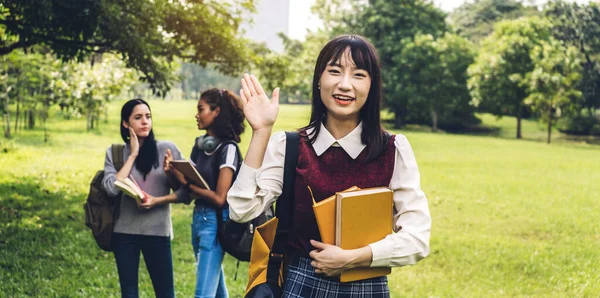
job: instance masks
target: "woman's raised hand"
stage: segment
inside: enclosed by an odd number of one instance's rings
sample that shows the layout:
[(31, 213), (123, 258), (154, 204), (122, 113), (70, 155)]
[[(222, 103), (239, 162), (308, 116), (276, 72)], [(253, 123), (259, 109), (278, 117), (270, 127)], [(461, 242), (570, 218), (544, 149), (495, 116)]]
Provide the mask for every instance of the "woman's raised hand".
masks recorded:
[(137, 157), (137, 156), (139, 152), (139, 143), (138, 138), (133, 128), (129, 127), (130, 138), (130, 148), (131, 152), (130, 154)]
[(277, 117), (279, 106), (279, 88), (275, 88), (272, 95), (272, 100), (270, 101), (256, 77), (253, 75), (244, 74), (244, 75), (241, 81), (242, 87), (240, 91), (240, 97), (242, 102), (244, 114), (253, 131), (258, 131), (264, 129), (271, 129)]

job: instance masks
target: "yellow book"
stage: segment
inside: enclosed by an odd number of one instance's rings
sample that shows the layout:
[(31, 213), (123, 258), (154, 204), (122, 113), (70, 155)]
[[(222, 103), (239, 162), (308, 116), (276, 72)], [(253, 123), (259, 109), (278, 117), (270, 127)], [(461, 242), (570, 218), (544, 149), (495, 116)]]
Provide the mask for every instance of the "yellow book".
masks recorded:
[[(313, 209), (321, 238), (322, 242), (328, 244), (335, 245), (335, 225), (336, 211), (335, 213), (336, 205), (336, 194), (327, 198), (321, 201), (316, 202), (313, 196)], [(346, 192), (361, 189), (356, 186), (353, 186), (343, 191)], [(312, 190), (311, 193), (312, 196)]]
[[(353, 249), (360, 248), (383, 239), (392, 232), (393, 216), (393, 193), (389, 188), (381, 187), (345, 192), (340, 192), (336, 194), (336, 221), (335, 244), (343, 249)], [(372, 278), (386, 275), (391, 273), (391, 267), (363, 267), (348, 270), (341, 274), (340, 279), (341, 282), (347, 282)]]

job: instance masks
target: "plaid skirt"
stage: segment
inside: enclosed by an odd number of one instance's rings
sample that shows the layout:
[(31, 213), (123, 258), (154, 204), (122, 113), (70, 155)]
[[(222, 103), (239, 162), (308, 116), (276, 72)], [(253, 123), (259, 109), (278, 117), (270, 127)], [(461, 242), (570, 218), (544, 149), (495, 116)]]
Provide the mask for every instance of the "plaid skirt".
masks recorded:
[(311, 297), (318, 298), (343, 298), (347, 297), (358, 298), (375, 297), (390, 298), (390, 293), (386, 276), (346, 283), (341, 283), (338, 278), (332, 278), (322, 275), (314, 273), (314, 269), (310, 264), (312, 259), (295, 256), (289, 259), (286, 278), (283, 287), (283, 298), (307, 298)]

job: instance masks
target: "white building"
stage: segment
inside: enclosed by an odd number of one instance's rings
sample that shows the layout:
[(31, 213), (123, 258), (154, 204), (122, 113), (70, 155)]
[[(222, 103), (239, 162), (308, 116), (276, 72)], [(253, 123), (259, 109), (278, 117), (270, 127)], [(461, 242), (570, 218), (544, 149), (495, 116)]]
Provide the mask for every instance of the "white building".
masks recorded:
[(282, 40), (276, 35), (281, 32), (289, 36), (290, 32), (289, 28), (290, 14), (290, 0), (256, 0), (256, 13), (251, 16), (253, 20), (253, 24), (244, 23), (241, 28), (246, 31), (244, 35), (250, 39), (261, 42), (265, 42), (270, 49), (277, 52), (282, 52), (284, 51)]

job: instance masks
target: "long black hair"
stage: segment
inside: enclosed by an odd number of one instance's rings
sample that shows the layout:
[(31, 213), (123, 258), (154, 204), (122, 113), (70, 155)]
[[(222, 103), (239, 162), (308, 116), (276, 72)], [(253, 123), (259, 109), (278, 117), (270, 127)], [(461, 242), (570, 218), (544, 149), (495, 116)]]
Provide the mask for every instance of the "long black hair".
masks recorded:
[[(152, 127), (147, 138), (146, 136), (142, 146), (139, 149), (139, 153), (135, 161), (135, 166), (143, 175), (144, 180), (146, 179), (146, 175), (154, 168), (159, 167), (158, 150)], [(126, 102), (121, 109), (121, 115), (120, 128), (121, 136), (124, 142), (130, 144), (130, 136), (129, 129), (124, 126), (123, 121), (127, 123), (135, 107), (140, 104), (146, 105), (150, 111), (150, 107), (147, 102), (140, 98), (136, 98)]]
[(328, 65), (332, 66), (338, 62), (346, 50), (349, 49), (353, 61), (357, 68), (367, 71), (371, 79), (371, 84), (368, 96), (365, 105), (361, 108), (359, 117), (362, 122), (362, 129), (361, 140), (363, 144), (367, 145), (367, 161), (373, 160), (382, 153), (385, 148), (388, 137), (381, 124), (380, 115), (382, 100), (382, 85), (380, 61), (379, 57), (375, 48), (366, 38), (358, 35), (342, 35), (336, 37), (327, 43), (320, 52), (315, 65), (312, 88), (312, 104), (311, 115), (309, 123), (304, 129), (314, 128), (314, 132), (309, 136), (310, 143), (314, 143), (320, 131), (321, 124), (326, 122), (327, 109), (321, 98), (319, 87), (319, 82), (322, 75)]
[(219, 106), (220, 112), (214, 119), (210, 126), (212, 133), (219, 139), (224, 141), (233, 140), (238, 143), (240, 142), (240, 135), (245, 131), (244, 115), (239, 97), (234, 93), (228, 90), (215, 88), (204, 91), (199, 98), (205, 101), (213, 112)]

